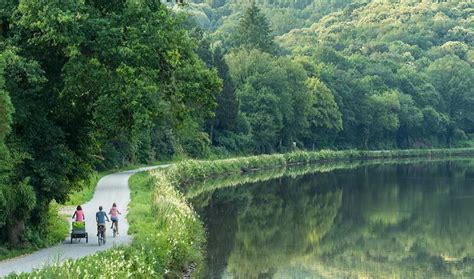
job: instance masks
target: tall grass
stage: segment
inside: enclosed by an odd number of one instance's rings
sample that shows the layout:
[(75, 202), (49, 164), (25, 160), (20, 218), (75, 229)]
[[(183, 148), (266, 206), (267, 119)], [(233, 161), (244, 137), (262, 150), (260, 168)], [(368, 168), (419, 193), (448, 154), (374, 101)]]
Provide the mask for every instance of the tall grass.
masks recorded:
[(162, 170), (134, 175), (130, 181), (132, 193), (132, 200), (128, 217), (130, 224), (129, 232), (135, 236), (133, 244), (161, 251), (155, 255), (161, 269), (156, 273), (168, 277), (177, 278), (182, 276), (183, 271), (192, 263), (198, 264), (202, 261), (205, 238), (203, 225), (194, 210), (188, 203), (181, 192), (176, 189), (166, 172)]
[[(296, 177), (309, 174), (318, 173), (330, 172), (341, 169), (351, 169), (363, 166), (382, 164), (393, 164), (397, 163), (410, 164), (424, 162), (428, 159), (420, 157), (414, 157), (412, 158), (406, 158), (401, 161), (397, 158), (385, 159), (358, 160), (326, 162), (322, 164), (296, 164), (253, 172), (239, 173), (235, 173), (213, 177), (208, 179), (194, 181), (190, 186), (186, 188), (186, 193), (185, 195), (187, 199), (192, 199), (205, 193), (211, 193), (217, 189), (228, 187), (232, 187), (247, 184), (261, 182), (284, 177)], [(428, 161), (433, 161), (446, 160), (445, 158), (432, 158)]]
[(239, 174), (251, 171), (303, 164), (310, 164), (332, 162), (362, 160), (391, 159), (416, 158), (418, 157), (429, 158), (441, 158), (455, 156), (474, 156), (474, 148), (466, 148), (464, 149), (440, 149), (398, 150), (376, 151), (367, 151), (353, 150), (339, 151), (325, 150), (313, 152), (299, 151), (284, 154), (262, 155), (258, 156), (240, 157), (230, 159), (207, 161), (190, 160), (184, 161), (173, 166), (167, 170), (167, 175), (175, 184), (180, 189), (184, 191), (197, 180), (207, 179), (221, 175)]
[(67, 260), (60, 263), (56, 263), (42, 269), (33, 272), (29, 274), (24, 273), (18, 276), (9, 276), (12, 278), (43, 278), (60, 279), (64, 278), (68, 279), (87, 278), (155, 278), (160, 276), (155, 273), (154, 267), (156, 251), (147, 249), (144, 247), (139, 248), (133, 247), (122, 247), (114, 249), (88, 256), (79, 260)]

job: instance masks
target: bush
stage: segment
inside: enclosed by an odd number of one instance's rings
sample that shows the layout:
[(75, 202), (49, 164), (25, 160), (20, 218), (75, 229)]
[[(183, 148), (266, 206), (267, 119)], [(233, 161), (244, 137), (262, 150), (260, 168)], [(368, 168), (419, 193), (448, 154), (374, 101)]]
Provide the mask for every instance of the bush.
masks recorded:
[(20, 247), (14, 247), (10, 249), (6, 247), (0, 247), (0, 260), (8, 259), (25, 254), (30, 253), (40, 248), (52, 246), (65, 239), (69, 232), (69, 226), (65, 217), (59, 214), (59, 206), (54, 200), (50, 205), (46, 217), (41, 221), (40, 230), (36, 229), (32, 229), (32, 227), (27, 224), (25, 234), (24, 236), (27, 241)]
[(64, 240), (69, 231), (69, 224), (66, 220), (64, 216), (62, 216), (58, 213), (59, 211), (59, 205), (53, 201), (50, 205), (48, 213), (48, 217), (46, 223), (45, 235), (46, 237), (46, 244), (49, 246)]

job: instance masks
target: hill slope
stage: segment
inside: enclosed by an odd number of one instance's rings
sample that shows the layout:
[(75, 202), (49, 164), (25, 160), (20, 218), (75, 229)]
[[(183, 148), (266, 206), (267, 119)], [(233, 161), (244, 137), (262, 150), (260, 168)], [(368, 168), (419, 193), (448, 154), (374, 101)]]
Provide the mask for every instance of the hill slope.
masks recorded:
[[(320, 65), (312, 70), (327, 83), (337, 98), (344, 116), (345, 129), (343, 137), (348, 138), (355, 134), (365, 139), (369, 144), (373, 136), (380, 139), (390, 133), (396, 133), (398, 145), (413, 145), (418, 133), (424, 133), (424, 138), (443, 136), (439, 140), (448, 144), (455, 138), (464, 138), (465, 134), (474, 132), (474, 115), (471, 108), (474, 104), (474, 47), (474, 3), (465, 1), (454, 1), (447, 3), (391, 3), (387, 1), (376, 1), (366, 4), (354, 4), (339, 12), (332, 13), (308, 28), (296, 29), (278, 38), (278, 43), (291, 50), (293, 56), (303, 56), (302, 60)], [(366, 114), (365, 108), (372, 103), (382, 111), (378, 114)], [(392, 103), (384, 108), (378, 105)], [(390, 110), (394, 115), (390, 117)]]

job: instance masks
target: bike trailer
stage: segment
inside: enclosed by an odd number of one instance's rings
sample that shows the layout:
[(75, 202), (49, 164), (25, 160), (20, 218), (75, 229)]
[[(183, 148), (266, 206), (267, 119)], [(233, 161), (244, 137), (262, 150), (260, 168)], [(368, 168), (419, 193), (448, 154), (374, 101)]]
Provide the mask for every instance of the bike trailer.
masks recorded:
[(71, 244), (75, 238), (76, 239), (80, 241), (81, 238), (85, 238), (86, 239), (86, 243), (88, 243), (88, 233), (86, 232), (86, 228), (84, 220), (83, 222), (72, 222), (71, 239)]

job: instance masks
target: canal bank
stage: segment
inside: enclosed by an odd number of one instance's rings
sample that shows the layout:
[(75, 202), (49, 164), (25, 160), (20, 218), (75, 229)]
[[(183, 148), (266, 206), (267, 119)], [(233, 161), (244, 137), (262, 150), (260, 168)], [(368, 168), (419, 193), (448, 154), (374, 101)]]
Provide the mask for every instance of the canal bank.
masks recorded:
[(172, 166), (165, 170), (149, 172), (149, 175), (135, 175), (131, 180), (132, 199), (129, 216), (130, 228), (130, 233), (135, 237), (131, 247), (120, 247), (109, 252), (100, 253), (83, 259), (74, 264), (75, 269), (69, 269), (73, 264), (69, 262), (38, 271), (33, 275), (39, 276), (64, 274), (67, 270), (69, 278), (74, 278), (88, 271), (87, 265), (116, 260), (118, 254), (122, 262), (118, 265), (117, 274), (138, 274), (161, 277), (180, 277), (188, 266), (197, 264), (198, 269), (204, 253), (205, 235), (202, 222), (186, 199), (185, 194), (195, 182), (205, 180), (213, 177), (234, 175), (263, 169), (284, 168), (293, 165), (314, 164), (341, 161), (401, 159), (408, 158), (444, 158), (460, 156), (474, 156), (474, 149), (438, 149), (430, 150), (359, 151), (355, 150), (343, 151), (333, 151), (327, 150), (316, 152), (307, 152), (301, 151), (284, 154), (253, 156), (211, 161), (187, 160)]

